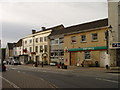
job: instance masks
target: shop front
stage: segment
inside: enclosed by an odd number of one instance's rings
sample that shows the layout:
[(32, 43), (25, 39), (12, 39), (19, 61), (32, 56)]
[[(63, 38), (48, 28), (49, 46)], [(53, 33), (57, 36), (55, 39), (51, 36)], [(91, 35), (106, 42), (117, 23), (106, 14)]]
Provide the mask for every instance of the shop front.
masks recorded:
[(105, 46), (100, 46), (96, 47), (91, 47), (77, 48), (72, 48), (67, 50), (69, 51), (65, 52), (66, 57), (65, 58), (65, 63), (69, 65), (85, 66), (99, 66), (103, 67), (107, 64), (109, 64), (109, 59), (105, 56), (107, 56), (106, 51), (107, 51), (107, 47)]

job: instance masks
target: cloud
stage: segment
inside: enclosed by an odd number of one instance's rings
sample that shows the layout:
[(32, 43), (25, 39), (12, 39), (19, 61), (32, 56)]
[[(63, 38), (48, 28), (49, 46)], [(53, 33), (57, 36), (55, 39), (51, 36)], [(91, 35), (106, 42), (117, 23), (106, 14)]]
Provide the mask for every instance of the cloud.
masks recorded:
[[(107, 3), (105, 2), (84, 2), (75, 3), (71, 2), (60, 2), (62, 3), (54, 2), (51, 3), (47, 2), (48, 3), (42, 2), (22, 2), (16, 3), (18, 2), (13, 3), (7, 2), (0, 4), (1, 6), (0, 6), (2, 10), (2, 18), (0, 18), (0, 21), (2, 21), (2, 27), (3, 41), (5, 38), (5, 42), (10, 41), (16, 41), (25, 36), (29, 34), (31, 34), (31, 30), (34, 29), (40, 30), (40, 27), (44, 27), (43, 26), (48, 27), (57, 26), (55, 25), (64, 24), (66, 28), (67, 27), (72, 25), (79, 24), (85, 22), (96, 20), (107, 17)], [(2, 45), (5, 46), (5, 45), (6, 44)]]

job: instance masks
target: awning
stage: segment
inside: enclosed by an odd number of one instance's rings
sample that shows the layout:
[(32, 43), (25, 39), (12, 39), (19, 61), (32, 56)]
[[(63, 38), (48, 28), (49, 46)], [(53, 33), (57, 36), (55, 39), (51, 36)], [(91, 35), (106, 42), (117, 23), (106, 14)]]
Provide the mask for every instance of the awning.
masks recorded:
[(68, 52), (81, 51), (87, 51), (100, 50), (106, 50), (108, 48), (105, 46), (101, 46), (97, 47), (90, 47), (80, 48), (76, 48), (68, 49)]

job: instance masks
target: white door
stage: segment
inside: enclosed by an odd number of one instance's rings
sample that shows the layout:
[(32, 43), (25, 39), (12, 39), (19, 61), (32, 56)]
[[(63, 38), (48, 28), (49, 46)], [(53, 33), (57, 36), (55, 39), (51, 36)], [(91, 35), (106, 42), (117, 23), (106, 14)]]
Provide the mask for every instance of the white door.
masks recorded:
[(100, 56), (100, 65), (101, 67), (105, 67), (106, 65), (110, 66), (110, 60), (109, 55), (105, 52), (107, 51), (101, 51)]

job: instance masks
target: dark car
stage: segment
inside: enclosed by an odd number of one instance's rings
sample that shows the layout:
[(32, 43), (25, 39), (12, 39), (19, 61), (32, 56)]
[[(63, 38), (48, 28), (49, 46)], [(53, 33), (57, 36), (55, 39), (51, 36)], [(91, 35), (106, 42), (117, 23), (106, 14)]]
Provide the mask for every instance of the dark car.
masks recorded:
[(2, 64), (2, 72), (5, 71), (6, 71), (6, 67), (5, 64)]

